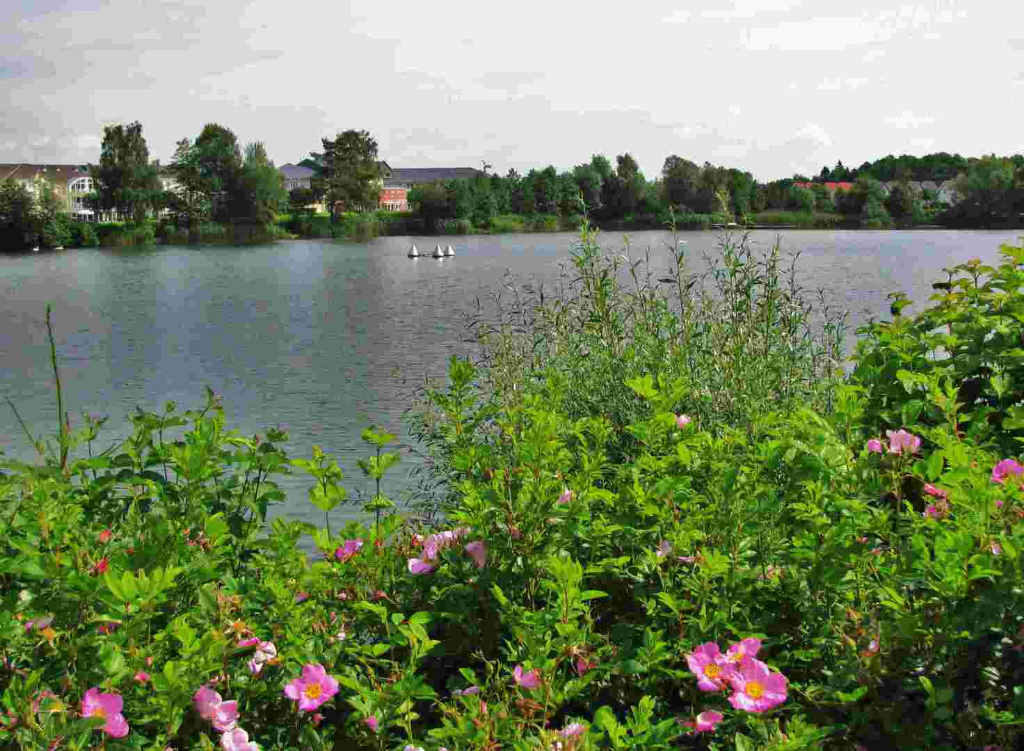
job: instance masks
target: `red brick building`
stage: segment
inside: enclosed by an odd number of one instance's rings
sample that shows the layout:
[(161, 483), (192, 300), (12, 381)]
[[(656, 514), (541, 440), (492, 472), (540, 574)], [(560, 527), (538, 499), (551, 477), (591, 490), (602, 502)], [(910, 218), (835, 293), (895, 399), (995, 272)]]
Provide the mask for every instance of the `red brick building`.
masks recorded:
[(408, 201), (408, 192), (414, 185), (454, 179), (469, 179), (486, 173), (474, 168), (388, 168), (383, 171), (383, 185), (379, 201), (379, 208), (383, 210), (398, 211), (411, 211)]

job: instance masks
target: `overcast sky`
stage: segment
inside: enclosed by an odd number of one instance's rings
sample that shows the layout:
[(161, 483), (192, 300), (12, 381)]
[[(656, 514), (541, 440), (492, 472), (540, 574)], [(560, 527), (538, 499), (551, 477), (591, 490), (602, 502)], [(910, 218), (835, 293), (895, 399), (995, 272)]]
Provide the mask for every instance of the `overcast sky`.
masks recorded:
[(501, 173), (554, 164), (560, 171), (589, 160), (592, 154), (632, 153), (649, 179), (656, 177), (667, 155), (749, 169), (761, 181), (814, 171), (839, 159), (852, 166), (892, 153), (957, 152), (965, 156), (1024, 152), (1024, 9), (1011, 0), (944, 0), (900, 6), (881, 2), (767, 0), (684, 2), (465, 1), (382, 0), (4, 0), (0, 5), (0, 90), (7, 105), (0, 123), (0, 162), (95, 163), (105, 124), (141, 120), (152, 156), (168, 162), (177, 140), (197, 135), (205, 122), (220, 122), (245, 142), (262, 139), (276, 163), (296, 162), (319, 146), (319, 139), (349, 128), (368, 129), (378, 140), (381, 157), (394, 167), (477, 166), (485, 160)]

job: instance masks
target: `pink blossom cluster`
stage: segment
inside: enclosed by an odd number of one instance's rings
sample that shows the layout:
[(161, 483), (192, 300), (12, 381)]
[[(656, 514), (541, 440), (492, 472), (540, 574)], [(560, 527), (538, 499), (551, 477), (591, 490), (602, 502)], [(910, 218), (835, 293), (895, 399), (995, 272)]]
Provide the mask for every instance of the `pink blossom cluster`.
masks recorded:
[(86, 692), (81, 703), (81, 713), (84, 718), (96, 718), (105, 720), (102, 730), (109, 737), (120, 738), (126, 736), (129, 732), (129, 726), (122, 712), (123, 706), (123, 700), (120, 695), (111, 693), (101, 693), (99, 688), (93, 687)]
[(1014, 459), (1009, 458), (999, 461), (993, 468), (991, 474), (991, 479), (993, 483), (1000, 484), (1004, 484), (1007, 478), (1012, 477), (1018, 477), (1024, 474), (1024, 467)]
[(345, 540), (343, 545), (335, 550), (334, 555), (335, 559), (343, 563), (353, 558), (363, 546), (365, 542), (361, 539)]
[(698, 687), (705, 691), (718, 691), (730, 686), (733, 692), (728, 698), (734, 708), (757, 713), (765, 711), (785, 701), (787, 697), (787, 679), (780, 673), (771, 671), (766, 664), (755, 658), (761, 646), (760, 639), (747, 638), (729, 647), (726, 653), (722, 654), (717, 644), (710, 642), (700, 645), (687, 658), (689, 669), (698, 677)]
[[(888, 453), (896, 455), (909, 454), (914, 454), (919, 451), (921, 444), (921, 438), (902, 429), (898, 431), (887, 430), (886, 434), (888, 438)], [(869, 452), (882, 454), (886, 449), (886, 445), (880, 439), (874, 438), (867, 442), (866, 447)]]
[[(453, 546), (469, 533), (469, 528), (461, 527), (456, 529), (440, 532), (423, 537), (418, 535), (414, 536), (414, 541), (422, 547), (423, 552), (420, 558), (408, 558), (408, 569), (410, 573), (418, 575), (432, 573), (439, 564), (439, 554), (443, 549)], [(486, 544), (482, 539), (465, 544), (464, 550), (474, 561), (478, 569), (486, 567), (487, 553)]]
[(948, 501), (948, 492), (929, 483), (924, 484), (924, 492), (937, 500), (928, 505), (923, 513), (923, 517), (937, 520), (945, 518), (949, 513), (950, 509)]
[(541, 682), (541, 672), (536, 668), (529, 670), (524, 670), (523, 665), (517, 665), (513, 672), (514, 679), (517, 685), (523, 688), (530, 689), (534, 689), (540, 686)]

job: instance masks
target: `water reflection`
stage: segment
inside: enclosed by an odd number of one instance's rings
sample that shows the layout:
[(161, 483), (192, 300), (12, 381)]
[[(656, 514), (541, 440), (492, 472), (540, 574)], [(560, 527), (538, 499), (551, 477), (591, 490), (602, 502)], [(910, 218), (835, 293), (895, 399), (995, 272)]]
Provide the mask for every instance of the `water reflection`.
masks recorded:
[[(298, 241), (258, 247), (89, 250), (0, 258), (0, 363), (0, 392), (13, 398), (35, 432), (52, 433), (54, 405), (43, 321), (46, 301), (53, 303), (66, 400), (73, 410), (110, 414), (111, 435), (126, 435), (124, 417), (137, 405), (156, 411), (169, 399), (189, 408), (202, 402), (206, 385), (223, 396), (229, 424), (250, 435), (278, 423), (290, 430), (292, 455), (308, 455), (314, 442), (339, 458), (352, 490), (365, 486), (354, 462), (368, 452), (358, 435), (371, 420), (409, 440), (400, 420), (412, 385), (443, 375), (449, 355), (467, 353), (461, 311), (500, 285), (506, 267), (525, 281), (543, 282), (552, 290), (575, 239), (572, 233), (451, 238), (456, 257), (407, 259), (408, 244), (432, 248), (437, 238), (381, 238), (366, 244)], [(799, 275), (805, 287), (829, 286), (856, 323), (888, 311), (886, 293), (899, 288), (923, 303), (942, 267), (977, 257), (994, 261), (999, 243), (1014, 241), (1013, 232), (794, 232), (785, 237), (786, 250), (800, 250)], [(32, 453), (9, 410), (0, 409), (0, 447), (13, 457), (31, 459)], [(650, 244), (656, 276), (669, 267), (664, 232), (632, 235), (634, 259)], [(305, 499), (306, 481), (296, 477), (287, 484), (292, 496), (285, 513), (318, 521)], [(687, 252), (694, 271), (703, 268), (699, 256), (718, 242), (714, 233), (686, 233)], [(621, 236), (603, 235), (605, 247), (621, 247)], [(773, 232), (754, 233), (756, 242), (772, 242)], [(409, 483), (400, 482), (391, 489), (394, 496)], [(412, 459), (406, 456), (398, 468), (408, 470)]]

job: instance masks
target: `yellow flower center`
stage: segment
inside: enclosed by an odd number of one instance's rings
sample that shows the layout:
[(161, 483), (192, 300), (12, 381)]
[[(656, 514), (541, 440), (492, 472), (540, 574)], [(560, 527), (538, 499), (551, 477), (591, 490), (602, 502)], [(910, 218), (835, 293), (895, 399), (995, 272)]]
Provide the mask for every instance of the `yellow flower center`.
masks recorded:
[(305, 687), (303, 692), (307, 699), (316, 699), (321, 695), (322, 691), (322, 687), (318, 684), (310, 684)]
[(758, 699), (762, 697), (765, 691), (763, 686), (758, 681), (748, 681), (746, 684), (745, 691), (747, 695), (754, 699)]
[(705, 667), (704, 673), (707, 677), (712, 679), (716, 678), (720, 675), (722, 671), (721, 667), (715, 664), (710, 664)]
[(96, 706), (89, 712), (89, 717), (96, 718), (106, 719), (106, 714), (104, 708), (101, 706)]

